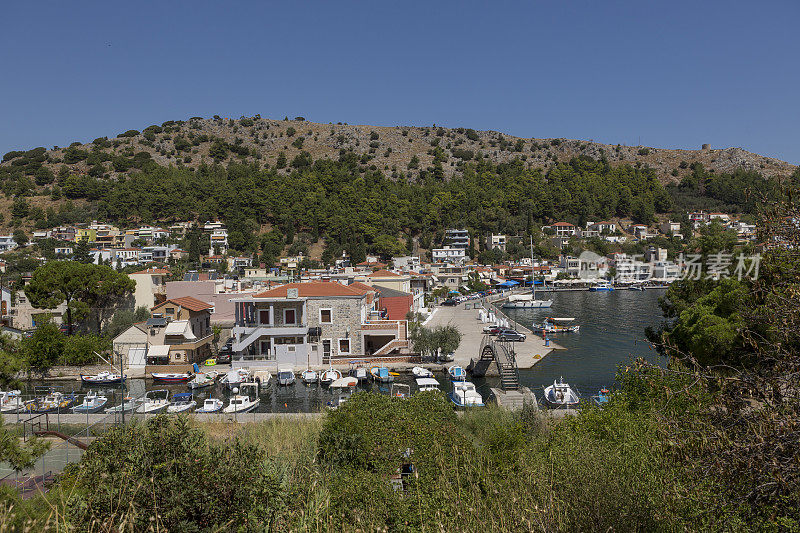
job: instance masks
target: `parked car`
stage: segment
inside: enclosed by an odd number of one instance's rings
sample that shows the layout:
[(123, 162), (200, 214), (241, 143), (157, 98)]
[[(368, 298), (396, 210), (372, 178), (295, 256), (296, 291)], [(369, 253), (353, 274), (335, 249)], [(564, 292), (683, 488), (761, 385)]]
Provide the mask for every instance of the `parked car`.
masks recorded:
[(441, 305), (446, 306), (454, 306), (458, 305), (459, 302), (457, 300), (453, 299), (448, 299), (444, 301), (443, 301)]
[(506, 331), (515, 331), (501, 326), (494, 326), (489, 326), (488, 328), (484, 328), (484, 332), (486, 332), (490, 334), (491, 335), (498, 335)]
[(506, 342), (524, 342), (526, 338), (526, 335), (513, 330), (504, 330), (498, 334), (498, 340)]

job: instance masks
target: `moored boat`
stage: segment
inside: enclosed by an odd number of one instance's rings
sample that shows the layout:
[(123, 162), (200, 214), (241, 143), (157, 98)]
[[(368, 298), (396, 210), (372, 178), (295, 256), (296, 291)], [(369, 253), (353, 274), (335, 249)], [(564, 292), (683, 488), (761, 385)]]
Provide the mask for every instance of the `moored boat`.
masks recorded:
[(122, 403), (120, 404), (106, 409), (105, 412), (108, 413), (131, 412), (136, 408), (137, 400), (132, 397), (124, 397)]
[(477, 392), (475, 384), (467, 381), (453, 381), (453, 390), (448, 396), (452, 403), (459, 407), (480, 407), (484, 406), (483, 399), (481, 395)]
[(389, 383), (394, 381), (395, 377), (389, 370), (387, 367), (372, 367), (370, 370), (370, 374), (373, 380), (382, 383)]
[(347, 377), (343, 377), (334, 381), (330, 385), (330, 389), (338, 389), (355, 388), (358, 384), (358, 379), (354, 377), (349, 376)]
[(194, 389), (209, 387), (214, 385), (219, 374), (217, 372), (211, 371), (212, 372), (201, 373), (197, 373), (193, 378), (188, 384), (189, 388)]
[(320, 378), (320, 383), (323, 385), (329, 385), (335, 381), (341, 378), (342, 376), (341, 372), (331, 367), (327, 371), (323, 372)]
[(181, 413), (190, 411), (196, 407), (197, 403), (193, 398), (192, 393), (176, 393), (173, 397), (167, 408), (167, 413)]
[(150, 374), (154, 381), (158, 382), (167, 383), (179, 383), (188, 382), (192, 377), (192, 373), (188, 372), (180, 373), (161, 373), (155, 372)]
[(604, 281), (596, 284), (588, 288), (590, 292), (594, 292), (613, 291), (614, 289), (613, 285), (608, 282)]
[(421, 377), (416, 379), (416, 383), (420, 392), (433, 391), (437, 391), (440, 389), (438, 387), (440, 383), (435, 378), (431, 377)]
[(287, 386), (295, 384), (296, 379), (292, 369), (288, 368), (279, 368), (277, 374), (277, 381), (279, 385), (283, 386)]
[(24, 410), (30, 412), (43, 413), (69, 411), (76, 402), (76, 398), (74, 394), (64, 395), (62, 392), (54, 391), (44, 396), (24, 403)]
[(223, 410), (224, 404), (222, 400), (215, 398), (207, 398), (204, 402), (202, 407), (197, 409), (195, 413), (215, 413)]
[(92, 391), (85, 395), (82, 403), (72, 408), (74, 413), (95, 413), (104, 408), (108, 401), (107, 396), (100, 395), (96, 392)]
[(24, 405), (21, 396), (21, 391), (17, 390), (7, 391), (9, 392), (0, 391), (0, 412), (5, 413), (14, 413), (22, 409)]
[(606, 405), (609, 401), (610, 397), (610, 390), (604, 387), (599, 390), (597, 395), (593, 395), (591, 398), (594, 403), (598, 406), (602, 407)]
[(303, 382), (307, 384), (311, 384), (316, 383), (319, 379), (319, 374), (315, 371), (310, 369), (306, 369), (301, 376)]
[(454, 365), (448, 368), (448, 373), (450, 376), (452, 381), (462, 381), (466, 380), (466, 372), (464, 368), (458, 365)]
[(434, 373), (430, 370), (420, 366), (416, 366), (412, 368), (412, 373), (415, 377), (420, 378), (432, 378)]
[(564, 382), (562, 376), (558, 381), (554, 381), (553, 385), (544, 388), (544, 399), (551, 407), (560, 408), (573, 406), (578, 404), (580, 400), (579, 395), (570, 387), (568, 383)]
[(136, 413), (143, 414), (153, 414), (165, 411), (169, 405), (169, 391), (165, 390), (154, 390), (146, 392), (141, 404), (136, 410)]
[(126, 380), (126, 376), (108, 371), (103, 371), (95, 375), (85, 375), (81, 374), (80, 377), (83, 384), (88, 385), (102, 385), (117, 384)]
[(367, 369), (359, 365), (360, 366), (355, 366), (351, 367), (348, 373), (349, 376), (354, 378), (360, 383), (367, 381), (369, 376)]
[(241, 369), (231, 370), (224, 375), (220, 380), (220, 383), (224, 385), (230, 389), (237, 387), (242, 383), (250, 379), (250, 371), (246, 369), (240, 368)]

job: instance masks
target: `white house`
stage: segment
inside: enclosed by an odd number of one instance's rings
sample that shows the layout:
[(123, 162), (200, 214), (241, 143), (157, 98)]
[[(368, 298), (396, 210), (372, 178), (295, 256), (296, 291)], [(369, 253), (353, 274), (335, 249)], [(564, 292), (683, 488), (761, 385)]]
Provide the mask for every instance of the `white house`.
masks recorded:
[(432, 261), (437, 262), (462, 263), (467, 259), (465, 248), (455, 248), (450, 246), (446, 246), (442, 248), (436, 248), (431, 250)]

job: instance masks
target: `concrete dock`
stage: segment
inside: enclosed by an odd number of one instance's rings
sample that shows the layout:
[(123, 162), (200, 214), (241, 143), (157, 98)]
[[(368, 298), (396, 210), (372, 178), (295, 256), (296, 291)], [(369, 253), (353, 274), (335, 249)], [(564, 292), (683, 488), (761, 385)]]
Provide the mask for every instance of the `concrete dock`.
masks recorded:
[[(471, 360), (479, 358), (479, 349), (485, 335), (482, 330), (487, 325), (478, 319), (478, 309), (474, 308), (476, 304), (480, 305), (480, 301), (476, 300), (450, 307), (446, 306), (438, 307), (431, 318), (426, 324), (427, 327), (445, 326), (450, 325), (455, 326), (462, 334), (462, 340), (454, 355), (454, 364), (466, 367)], [(526, 341), (513, 343), (516, 354), (517, 365), (521, 369), (530, 368), (554, 349), (564, 349), (551, 341), (549, 346), (545, 346), (545, 341), (523, 326), (518, 324), (516, 329), (527, 336)], [(489, 304), (485, 302), (484, 307), (488, 309)]]

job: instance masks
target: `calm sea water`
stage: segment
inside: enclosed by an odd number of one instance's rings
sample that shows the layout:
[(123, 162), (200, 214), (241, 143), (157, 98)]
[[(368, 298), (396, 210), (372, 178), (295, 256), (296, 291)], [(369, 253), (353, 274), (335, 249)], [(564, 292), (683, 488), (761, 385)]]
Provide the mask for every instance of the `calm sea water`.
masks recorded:
[[(561, 334), (554, 336), (554, 341), (568, 349), (553, 351), (531, 369), (520, 371), (521, 382), (535, 392), (537, 398), (541, 398), (542, 387), (552, 383), (554, 379), (562, 377), (585, 396), (595, 394), (602, 386), (613, 386), (617, 367), (637, 357), (644, 357), (653, 362), (663, 362), (645, 341), (644, 328), (661, 322), (661, 314), (657, 299), (664, 294), (663, 290), (592, 292), (558, 292), (553, 295), (554, 302), (552, 308), (543, 310), (508, 310), (510, 316), (524, 325), (542, 321), (546, 317), (574, 317), (581, 328), (579, 333)], [(299, 382), (287, 387), (279, 387), (274, 379), (260, 390), (261, 403), (257, 412), (312, 412), (321, 410), (336, 395), (320, 385), (305, 385)], [(166, 389), (173, 393), (190, 391), (186, 385), (164, 385), (141, 379), (131, 379), (127, 385), (127, 394), (136, 397), (142, 396), (147, 390)], [(199, 406), (208, 397), (221, 398), (227, 403), (229, 392), (221, 385), (196, 391), (195, 396)], [(73, 380), (45, 384), (60, 386), (64, 392), (85, 393), (88, 389)], [(498, 386), (497, 378), (474, 379), (477, 388), (486, 398), (490, 386)], [(358, 388), (384, 394), (390, 394), (390, 385), (370, 383)], [(119, 403), (119, 388), (101, 388), (111, 400), (109, 406)], [(451, 390), (449, 378), (443, 373), (435, 375), (445, 393)], [(412, 375), (408, 374), (398, 377), (396, 382), (410, 384), (412, 392), (417, 389)], [(32, 386), (28, 386), (26, 392), (33, 393)]]
[(663, 364), (665, 360), (654, 352), (646, 340), (644, 331), (647, 326), (654, 326), (664, 321), (657, 301), (666, 291), (659, 289), (642, 291), (621, 290), (609, 292), (570, 291), (552, 293), (554, 302), (550, 309), (518, 309), (506, 310), (511, 317), (526, 326), (540, 322), (546, 317), (575, 317), (574, 324), (580, 324), (579, 333), (565, 333), (552, 336), (553, 341), (567, 349), (553, 351), (531, 369), (520, 371), (522, 383), (532, 389), (539, 398), (542, 387), (561, 377), (584, 395), (596, 394), (602, 386), (613, 387), (617, 368), (641, 356), (654, 363)]

